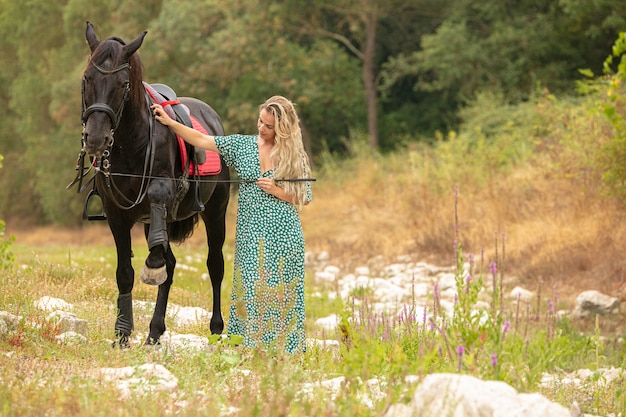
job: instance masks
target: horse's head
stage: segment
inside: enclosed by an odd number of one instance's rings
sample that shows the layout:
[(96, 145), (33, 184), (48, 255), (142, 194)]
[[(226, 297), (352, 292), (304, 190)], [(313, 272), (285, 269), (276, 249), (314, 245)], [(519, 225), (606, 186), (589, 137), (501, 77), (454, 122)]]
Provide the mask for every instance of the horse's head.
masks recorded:
[(89, 156), (100, 157), (113, 143), (115, 130), (119, 125), (126, 104), (130, 101), (131, 106), (140, 104), (143, 99), (141, 84), (141, 63), (135, 53), (140, 47), (147, 32), (144, 32), (128, 44), (118, 38), (111, 38), (101, 42), (97, 38), (93, 25), (87, 21), (86, 38), (91, 51), (91, 55), (83, 75), (82, 86), (82, 99), (83, 149)]

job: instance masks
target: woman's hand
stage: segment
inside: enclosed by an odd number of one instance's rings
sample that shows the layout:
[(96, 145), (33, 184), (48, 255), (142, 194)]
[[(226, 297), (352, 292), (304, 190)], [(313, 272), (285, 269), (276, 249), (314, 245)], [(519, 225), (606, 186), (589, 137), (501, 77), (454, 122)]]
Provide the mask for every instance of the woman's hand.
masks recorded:
[(269, 194), (274, 195), (276, 195), (277, 190), (275, 189), (279, 188), (275, 183), (273, 179), (268, 177), (262, 177), (257, 180), (256, 184), (263, 190)]
[(152, 104), (151, 108), (155, 117), (155, 119), (164, 125), (168, 126), (172, 120), (160, 104)]
[(287, 202), (293, 204), (294, 200), (292, 196), (286, 193), (284, 189), (276, 184), (272, 178), (266, 177), (261, 177), (256, 182), (257, 186), (258, 186), (267, 193), (279, 199)]

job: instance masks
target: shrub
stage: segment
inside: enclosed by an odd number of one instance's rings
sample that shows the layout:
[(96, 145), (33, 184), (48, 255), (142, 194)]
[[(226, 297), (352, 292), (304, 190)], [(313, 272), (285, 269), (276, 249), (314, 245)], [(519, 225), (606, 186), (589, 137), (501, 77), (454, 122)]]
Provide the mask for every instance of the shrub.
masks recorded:
[[(14, 258), (13, 254), (9, 250), (11, 245), (14, 240), (14, 237), (4, 238), (5, 232), (5, 222), (0, 219), (0, 268), (5, 270), (10, 268), (13, 264)], [(0, 154), (0, 169), (2, 166), (2, 159), (4, 158)]]

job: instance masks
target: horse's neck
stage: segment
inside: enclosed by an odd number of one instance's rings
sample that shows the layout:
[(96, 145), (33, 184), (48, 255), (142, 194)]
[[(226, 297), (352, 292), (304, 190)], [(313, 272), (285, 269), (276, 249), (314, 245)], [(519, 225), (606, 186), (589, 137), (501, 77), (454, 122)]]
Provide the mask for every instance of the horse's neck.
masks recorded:
[(131, 158), (136, 157), (137, 152), (143, 151), (147, 148), (150, 138), (152, 127), (151, 129), (149, 118), (149, 111), (146, 105), (139, 109), (129, 107), (124, 109), (119, 126), (115, 133), (115, 142), (123, 153), (129, 153)]

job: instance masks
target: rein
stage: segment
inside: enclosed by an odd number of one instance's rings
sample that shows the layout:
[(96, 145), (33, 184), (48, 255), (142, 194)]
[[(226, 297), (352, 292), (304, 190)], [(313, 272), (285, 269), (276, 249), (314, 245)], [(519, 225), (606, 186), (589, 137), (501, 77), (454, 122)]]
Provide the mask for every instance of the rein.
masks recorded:
[[(244, 179), (231, 179), (227, 180), (219, 179), (193, 179), (192, 182), (205, 183), (253, 183), (257, 182), (257, 179), (248, 180)], [(165, 179), (173, 181), (178, 181), (178, 178), (170, 178), (150, 176), (143, 176), (134, 174), (114, 173), (109, 173), (106, 175), (136, 178), (159, 179)], [(274, 179), (275, 182), (315, 182), (317, 178), (282, 178), (280, 179)], [(96, 167), (96, 172), (100, 171), (100, 169)]]
[[(93, 181), (94, 187), (87, 199), (93, 194), (98, 194), (95, 187), (95, 179), (98, 173), (104, 176), (107, 193), (114, 205), (123, 210), (129, 210), (141, 204), (147, 194), (148, 185), (150, 180), (155, 179), (161, 180), (180, 181), (176, 178), (159, 177), (151, 175), (154, 163), (156, 151), (153, 141), (155, 119), (149, 110), (149, 138), (145, 155), (143, 171), (142, 175), (110, 172), (111, 164), (110, 159), (114, 141), (114, 134), (120, 122), (124, 108), (130, 92), (129, 84), (125, 85), (122, 101), (117, 111), (113, 110), (107, 103), (95, 103), (87, 107), (85, 100), (85, 78), (83, 77), (81, 92), (82, 96), (82, 106), (81, 119), (84, 130), (88, 117), (95, 112), (102, 112), (108, 115), (111, 120), (111, 139), (99, 160), (90, 159), (89, 167), (84, 166), (86, 154), (84, 148), (80, 151), (76, 165), (77, 174), (74, 180), (65, 187), (69, 189), (78, 182), (78, 193), (82, 193)], [(114, 181), (114, 177), (141, 178), (141, 184), (135, 200), (128, 198), (119, 188)], [(200, 179), (196, 177), (193, 181), (199, 183), (254, 183), (258, 180), (231, 179), (227, 180), (219, 179)], [(127, 63), (109, 70), (103, 68), (92, 62), (93, 67), (106, 76), (132, 67)], [(277, 182), (309, 182), (316, 181), (316, 178), (284, 178), (273, 180)], [(95, 174), (83, 185), (83, 180), (93, 168)], [(150, 106), (150, 98), (147, 93), (145, 96), (148, 110)]]
[[(153, 124), (153, 118), (149, 116), (149, 138), (144, 161), (143, 171), (142, 175), (116, 173), (110, 172), (111, 163), (109, 159), (112, 142), (104, 153), (100, 161), (101, 167), (95, 165), (95, 171), (104, 175), (107, 188), (109, 190), (109, 195), (112, 201), (119, 209), (126, 210), (132, 209), (141, 203), (147, 194), (147, 190), (148, 180), (154, 178), (151, 174), (156, 152), (156, 148), (153, 144), (152, 138), (154, 133)], [(140, 188), (134, 201), (125, 196), (115, 183), (113, 176), (130, 176), (142, 179)], [(112, 191), (114, 189), (123, 200), (123, 203), (120, 203)], [(146, 100), (149, 109), (148, 97)]]
[[(103, 174), (110, 199), (119, 208), (123, 210), (129, 210), (140, 204), (146, 196), (149, 179), (153, 178), (151, 174), (156, 152), (152, 139), (154, 131), (153, 126), (154, 121), (149, 111), (149, 138), (145, 156), (143, 171), (143, 175), (132, 175), (142, 179), (140, 188), (134, 201), (124, 195), (112, 178), (118, 174), (110, 172), (111, 163), (110, 158), (114, 140), (115, 129), (119, 126), (123, 111), (130, 92), (130, 86), (126, 83), (122, 101), (116, 113), (107, 103), (95, 103), (87, 107), (85, 101), (85, 81), (83, 77), (82, 92), (82, 107), (81, 120), (84, 129), (88, 118), (93, 113), (98, 111), (106, 113), (110, 118), (112, 123), (111, 132), (111, 138), (100, 160), (91, 161), (89, 168), (84, 167), (86, 152), (82, 149), (78, 157), (76, 168), (78, 172), (76, 178), (65, 188), (69, 189), (78, 182), (79, 186), (78, 193), (83, 192), (91, 182), (95, 180), (95, 175), (84, 185), (82, 185), (83, 179), (94, 167), (95, 172)], [(131, 67), (129, 63), (125, 63), (115, 68), (108, 70), (103, 68), (92, 62), (93, 66), (102, 74), (109, 75)], [(149, 98), (146, 96), (147, 109), (150, 105)], [(123, 201), (119, 201), (113, 190), (120, 196)], [(124, 176), (129, 174), (120, 174)]]

